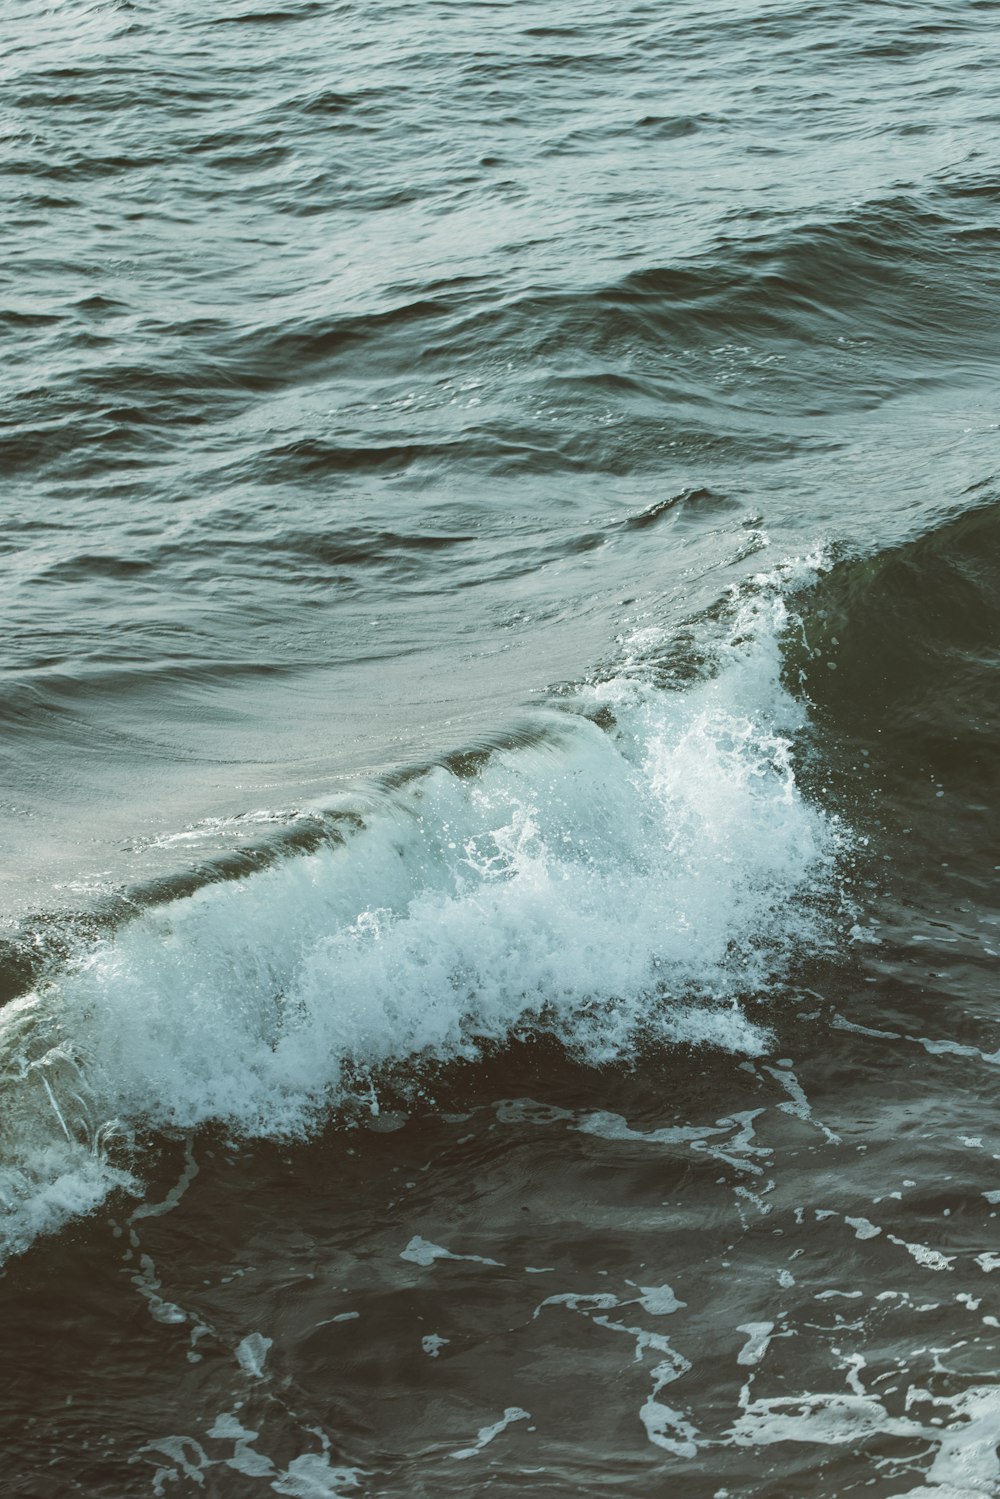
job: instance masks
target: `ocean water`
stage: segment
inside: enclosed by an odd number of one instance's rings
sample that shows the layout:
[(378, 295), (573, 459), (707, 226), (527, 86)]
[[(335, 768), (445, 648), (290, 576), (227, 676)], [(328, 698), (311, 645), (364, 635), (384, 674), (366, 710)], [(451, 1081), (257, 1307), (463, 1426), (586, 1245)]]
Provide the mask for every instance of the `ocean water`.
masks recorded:
[(1000, 1496), (1000, 818), (1000, 4), (993, 0), (574, 4), (528, 0), (235, 0), (2, 0), (0, 319), (0, 1491), (33, 1499), (679, 1495), (685, 1499)]

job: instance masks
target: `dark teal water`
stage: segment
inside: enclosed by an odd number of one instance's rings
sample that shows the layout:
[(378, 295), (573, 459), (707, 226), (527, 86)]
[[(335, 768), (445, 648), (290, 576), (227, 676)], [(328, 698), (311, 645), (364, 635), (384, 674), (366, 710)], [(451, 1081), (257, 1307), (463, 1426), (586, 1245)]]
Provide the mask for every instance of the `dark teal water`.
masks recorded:
[(993, 1), (789, 5), (287, 4), (6, 3), (0, 101), (0, 337), (0, 917), (0, 1407), (3, 1492), (28, 1496), (603, 1494), (649, 1496), (1000, 1496), (998, 891), (1000, 13)]

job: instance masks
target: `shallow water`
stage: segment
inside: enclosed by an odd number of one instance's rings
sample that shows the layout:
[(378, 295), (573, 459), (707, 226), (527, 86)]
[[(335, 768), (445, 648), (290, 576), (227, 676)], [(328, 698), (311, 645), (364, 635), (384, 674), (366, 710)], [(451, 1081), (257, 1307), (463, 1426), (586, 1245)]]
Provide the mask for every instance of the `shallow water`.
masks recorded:
[(2, 478), (0, 1189), (4, 1491), (28, 1496), (590, 1494), (999, 1495), (997, 1007), (1000, 516), (997, 458), (998, 4), (693, 7), (291, 3), (272, 9), (8, 1), (3, 99)]

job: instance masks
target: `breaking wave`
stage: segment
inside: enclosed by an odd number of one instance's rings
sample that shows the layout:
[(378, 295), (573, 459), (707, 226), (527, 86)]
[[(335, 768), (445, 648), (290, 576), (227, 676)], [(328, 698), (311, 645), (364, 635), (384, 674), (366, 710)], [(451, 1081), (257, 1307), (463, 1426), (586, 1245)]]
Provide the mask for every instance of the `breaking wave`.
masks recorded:
[(707, 665), (683, 691), (659, 685), (664, 643), (652, 630), (628, 640), (617, 673), (536, 714), (518, 741), (470, 765), (454, 762), (326, 804), (348, 830), (344, 839), (286, 857), (243, 878), (218, 881), (150, 909), (78, 951), (0, 1013), (0, 1085), (4, 1097), (3, 1246), (8, 1253), (96, 1206), (113, 1186), (138, 1187), (138, 1135), (216, 1124), (235, 1136), (300, 1137), (342, 1105), (377, 1107), (381, 1075), (404, 1071), (419, 1085), (421, 1063), (467, 1059), (514, 1039), (548, 1034), (586, 1064), (629, 1063), (651, 1045), (706, 1044), (753, 1056), (767, 1048), (768, 1036), (741, 1008), (741, 1000), (769, 993), (801, 951), (817, 952), (836, 941), (837, 868), (846, 828), (802, 793), (795, 774), (795, 742), (807, 725), (806, 711), (783, 683), (781, 640), (789, 621), (781, 577), (757, 580), (727, 605)]

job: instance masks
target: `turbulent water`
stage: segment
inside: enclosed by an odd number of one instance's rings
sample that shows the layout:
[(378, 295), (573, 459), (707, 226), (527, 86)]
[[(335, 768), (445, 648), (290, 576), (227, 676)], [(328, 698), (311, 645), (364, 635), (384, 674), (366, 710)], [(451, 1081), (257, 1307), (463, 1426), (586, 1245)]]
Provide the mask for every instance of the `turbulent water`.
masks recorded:
[(0, 1003), (0, 1489), (32, 1499), (213, 1496), (665, 1495), (695, 1498), (1000, 1497), (1000, 998), (1000, 425), (1000, 2), (574, 4), (528, 0), (279, 0), (274, 8), (184, 0), (3, 0), (0, 484)]

